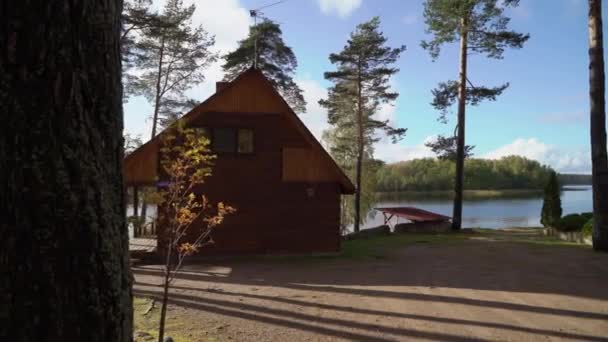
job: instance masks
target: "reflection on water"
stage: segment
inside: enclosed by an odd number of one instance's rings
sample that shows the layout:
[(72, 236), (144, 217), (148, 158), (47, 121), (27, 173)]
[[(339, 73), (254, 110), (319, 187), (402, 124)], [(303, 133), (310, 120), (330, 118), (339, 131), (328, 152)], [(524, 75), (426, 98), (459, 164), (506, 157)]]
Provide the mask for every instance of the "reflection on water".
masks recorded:
[[(540, 226), (540, 214), (542, 206), (542, 193), (536, 192), (527, 192), (525, 193), (506, 193), (484, 198), (472, 198), (465, 196), (463, 207), (463, 228), (476, 228), (535, 227)], [(452, 201), (447, 193), (429, 193), (425, 197), (425, 193), (418, 193), (413, 196), (409, 194), (392, 194), (381, 197), (376, 207), (403, 206), (412, 206), (452, 217)], [(561, 191), (563, 214), (587, 212), (592, 211), (592, 197), (591, 186), (577, 186), (571, 185)], [(381, 214), (374, 215), (370, 212), (364, 227), (373, 227), (383, 224), (383, 218)], [(405, 220), (398, 221), (393, 219), (395, 224)]]

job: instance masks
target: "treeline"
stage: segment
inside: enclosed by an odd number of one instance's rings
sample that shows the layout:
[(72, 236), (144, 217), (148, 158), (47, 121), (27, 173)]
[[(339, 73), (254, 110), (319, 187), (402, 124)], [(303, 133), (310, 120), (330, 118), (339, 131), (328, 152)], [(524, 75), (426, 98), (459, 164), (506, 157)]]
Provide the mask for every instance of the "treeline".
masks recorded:
[(592, 183), (592, 176), (589, 174), (558, 174), (558, 180), (560, 185), (591, 185)]
[[(517, 156), (509, 156), (497, 160), (481, 159), (466, 159), (465, 164), (465, 174), (464, 189), (473, 190), (530, 189), (542, 189), (546, 184), (549, 175), (552, 170), (550, 167), (542, 165), (536, 161)], [(454, 161), (426, 158), (383, 165), (377, 173), (377, 192), (415, 191), (452, 190), (455, 174), (455, 166)]]

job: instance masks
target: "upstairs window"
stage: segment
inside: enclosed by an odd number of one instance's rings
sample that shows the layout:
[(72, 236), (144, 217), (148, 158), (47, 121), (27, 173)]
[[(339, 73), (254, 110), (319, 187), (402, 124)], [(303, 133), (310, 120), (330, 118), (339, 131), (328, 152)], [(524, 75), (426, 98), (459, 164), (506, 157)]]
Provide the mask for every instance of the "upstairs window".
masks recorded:
[(214, 128), (202, 128), (210, 139), (211, 141), (211, 148), (214, 153), (227, 153), (250, 154), (254, 153), (254, 134), (252, 129), (240, 128), (227, 128), (218, 127)]
[(236, 152), (236, 130), (232, 128), (213, 128), (212, 147), (212, 151), (219, 153), (225, 153)]
[(248, 154), (253, 153), (254, 147), (254, 143), (253, 130), (249, 129), (238, 129), (238, 153)]

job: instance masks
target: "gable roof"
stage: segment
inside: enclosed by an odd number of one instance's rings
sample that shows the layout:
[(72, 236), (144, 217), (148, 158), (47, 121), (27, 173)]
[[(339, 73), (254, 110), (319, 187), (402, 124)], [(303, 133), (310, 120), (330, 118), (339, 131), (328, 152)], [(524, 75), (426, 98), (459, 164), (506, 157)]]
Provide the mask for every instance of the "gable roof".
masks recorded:
[[(196, 120), (206, 113), (213, 111), (217, 100), (224, 96), (237, 96), (240, 94), (231, 94), (231, 90), (238, 84), (246, 79), (251, 78), (263, 83), (270, 90), (280, 112), (285, 114), (287, 119), (311, 147), (314, 153), (318, 154), (323, 163), (328, 167), (335, 176), (335, 180), (340, 186), (342, 193), (351, 194), (355, 192), (354, 185), (296, 114), (261, 71), (252, 67), (242, 73), (230, 83), (217, 91), (203, 102), (178, 119), (186, 125), (191, 122)], [(152, 139), (141, 146), (126, 157), (124, 161), (123, 170), (126, 185), (151, 185), (156, 183), (156, 174), (158, 163), (158, 154), (161, 138), (165, 131), (162, 131)]]

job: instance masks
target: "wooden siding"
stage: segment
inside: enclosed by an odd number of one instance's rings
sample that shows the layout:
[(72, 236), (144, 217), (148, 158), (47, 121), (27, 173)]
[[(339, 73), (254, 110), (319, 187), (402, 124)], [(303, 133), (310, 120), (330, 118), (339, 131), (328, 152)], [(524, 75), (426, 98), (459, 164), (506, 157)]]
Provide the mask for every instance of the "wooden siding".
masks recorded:
[[(339, 229), (340, 223), (339, 200), (341, 191), (336, 181), (316, 182), (284, 182), (282, 173), (283, 153), (284, 148), (298, 150), (310, 149), (309, 145), (289, 124), (283, 115), (275, 114), (265, 114), (251, 115), (247, 113), (208, 113), (195, 121), (191, 121), (192, 126), (209, 127), (244, 127), (254, 130), (254, 153), (245, 155), (230, 153), (219, 154), (212, 175), (205, 184), (195, 190), (206, 195), (213, 204), (220, 201), (235, 207), (238, 211), (213, 232), (214, 245), (205, 247), (204, 253), (231, 254), (329, 252), (339, 251), (340, 239)], [(162, 227), (158, 228), (162, 237)]]
[(158, 141), (154, 140), (154, 141), (149, 142), (138, 149), (138, 153), (134, 153), (126, 158), (123, 165), (124, 183), (129, 186), (138, 185), (155, 185), (158, 179), (157, 173), (158, 163)]
[(314, 183), (319, 182), (330, 182), (338, 177), (331, 168), (327, 167), (327, 163), (322, 160), (322, 156), (317, 153), (311, 148), (291, 148), (287, 147), (283, 149), (283, 180), (287, 182), (310, 182)]
[[(187, 126), (196, 126), (205, 121), (207, 116), (222, 113), (226, 116), (225, 120), (229, 120), (234, 113), (247, 114), (257, 117), (270, 114), (282, 117), (281, 126), (287, 133), (277, 130), (278, 126), (272, 127), (271, 135), (282, 135), (286, 140), (291, 139), (294, 144), (288, 147), (304, 147), (312, 149), (312, 153), (317, 155), (317, 160), (322, 169), (323, 176), (333, 174), (333, 178), (327, 180), (336, 182), (340, 184), (342, 193), (354, 194), (354, 185), (344, 174), (286, 103), (259, 71), (251, 69), (241, 75), (230, 84), (185, 115), (182, 119)], [(158, 160), (156, 158), (160, 138), (158, 136), (134, 152), (125, 159), (124, 173), (126, 186), (140, 184), (150, 184), (156, 181)]]
[[(324, 150), (319, 143), (258, 70), (249, 70), (180, 119), (189, 127), (228, 128), (246, 128), (254, 131), (254, 150), (252, 154), (219, 153), (213, 171), (213, 175), (196, 192), (205, 194), (212, 203), (223, 202), (236, 208), (237, 212), (229, 217), (213, 233), (214, 244), (204, 248), (204, 253), (215, 253), (226, 254), (335, 252), (340, 248), (340, 194), (354, 192), (354, 186)], [(133, 185), (157, 181), (159, 136), (125, 158), (126, 185)], [(159, 221), (158, 230), (160, 252), (165, 240), (163, 225)]]

